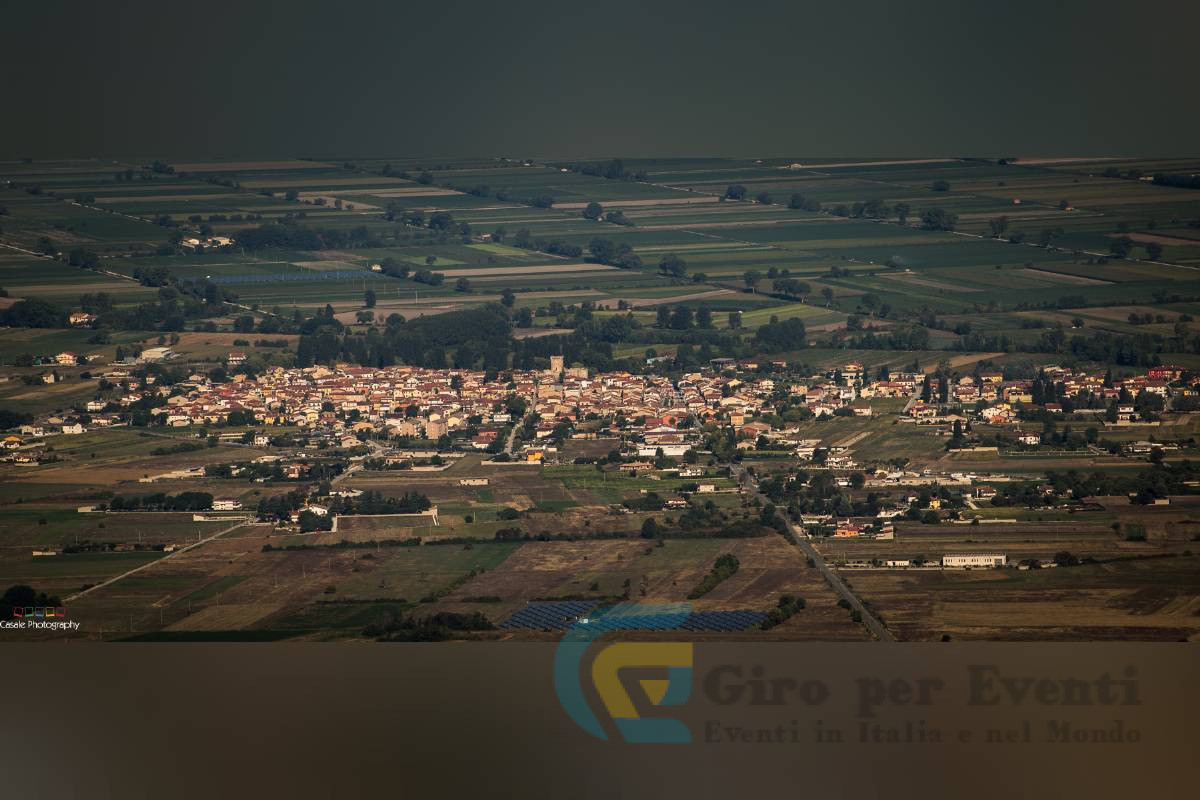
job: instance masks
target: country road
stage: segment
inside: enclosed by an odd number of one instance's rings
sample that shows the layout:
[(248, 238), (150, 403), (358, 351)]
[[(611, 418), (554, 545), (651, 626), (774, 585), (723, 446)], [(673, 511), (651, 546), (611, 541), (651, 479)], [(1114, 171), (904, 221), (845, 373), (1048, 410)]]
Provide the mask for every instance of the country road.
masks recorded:
[[(835, 571), (831, 569), (823, 557), (812, 544), (807, 534), (797, 531), (793, 524), (782, 511), (776, 511), (784, 520), (791, 540), (821, 572), (827, 582), (839, 596), (847, 601), (852, 609), (861, 615), (862, 621), (877, 641), (896, 642), (895, 637), (865, 605)], [(764, 504), (772, 502), (758, 490), (757, 482), (740, 465), (730, 464), (731, 472), (742, 486), (748, 490)]]
[(224, 529), (209, 537), (197, 541), (160, 558), (146, 563), (80, 591), (65, 598), (63, 604), (72, 602), (90, 593), (116, 583), (127, 577), (217, 539), (249, 523), (251, 518), (246, 517), (229, 527)]
[(518, 431), (519, 421), (512, 425), (504, 447), (504, 452), (512, 456), (516, 436)]

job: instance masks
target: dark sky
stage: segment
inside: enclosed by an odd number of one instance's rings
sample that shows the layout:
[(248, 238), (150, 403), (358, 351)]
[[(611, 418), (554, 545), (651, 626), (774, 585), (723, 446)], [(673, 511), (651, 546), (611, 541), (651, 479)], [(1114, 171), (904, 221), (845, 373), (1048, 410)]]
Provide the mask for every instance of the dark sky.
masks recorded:
[(38, 2), (6, 3), (0, 56), (5, 114), (0, 126), (0, 158), (70, 156), (214, 157), (287, 156), (921, 155), (1196, 154), (1200, 104), (1195, 103), (1197, 4), (1174, 2), (866, 2), (655, 1), (455, 2), (451, 0), (375, 3), (334, 0), (279, 2)]

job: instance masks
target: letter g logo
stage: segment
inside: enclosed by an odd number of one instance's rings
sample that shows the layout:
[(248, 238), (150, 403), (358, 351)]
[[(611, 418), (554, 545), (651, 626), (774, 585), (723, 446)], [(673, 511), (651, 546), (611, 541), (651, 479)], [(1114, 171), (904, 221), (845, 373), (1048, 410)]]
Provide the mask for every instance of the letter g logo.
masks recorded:
[[(692, 741), (690, 731), (680, 720), (668, 718), (641, 718), (619, 677), (619, 670), (628, 667), (666, 667), (667, 679), (645, 679), (638, 682), (654, 706), (683, 705), (690, 695), (692, 680), (692, 644), (684, 642), (624, 642), (607, 645), (596, 655), (590, 670), (591, 678), (606, 710), (624, 739), (632, 743), (687, 743)], [(593, 640), (606, 632), (633, 629), (670, 629), (683, 622), (691, 610), (687, 604), (643, 604), (623, 603), (577, 622), (567, 631), (556, 652), (554, 667), (555, 689), (563, 708), (580, 727), (600, 739), (607, 740), (607, 735), (586, 700), (579, 679), (580, 668), (588, 646)]]

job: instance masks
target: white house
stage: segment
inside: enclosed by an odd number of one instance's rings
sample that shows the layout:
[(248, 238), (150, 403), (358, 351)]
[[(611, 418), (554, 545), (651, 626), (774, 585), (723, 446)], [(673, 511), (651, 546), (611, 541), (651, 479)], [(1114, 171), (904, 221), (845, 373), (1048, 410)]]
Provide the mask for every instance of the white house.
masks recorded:
[(144, 349), (141, 354), (139, 360), (146, 362), (150, 362), (166, 360), (171, 358), (175, 355), (172, 348), (163, 346), (161, 347), (152, 347)]
[(692, 446), (688, 444), (670, 444), (662, 443), (662, 444), (638, 446), (638, 456), (652, 458), (656, 456), (659, 449), (663, 450), (663, 455), (669, 457), (682, 457)]
[(988, 553), (990, 554), (945, 554), (942, 559), (942, 567), (947, 568), (985, 568), (1002, 567), (1007, 563), (1005, 554)]

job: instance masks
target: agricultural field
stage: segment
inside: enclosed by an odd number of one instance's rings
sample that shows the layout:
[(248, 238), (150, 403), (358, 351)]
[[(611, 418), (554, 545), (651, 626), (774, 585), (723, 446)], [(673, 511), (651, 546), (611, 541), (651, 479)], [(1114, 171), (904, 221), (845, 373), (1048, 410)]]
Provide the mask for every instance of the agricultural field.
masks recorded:
[[(801, 318), (811, 330), (838, 337), (856, 313), (880, 317), (871, 327), (887, 331), (889, 316), (931, 312), (992, 336), (1024, 341), (1036, 337), (1024, 308), (1051, 304), (1062, 308), (1035, 321), (1045, 325), (1078, 323), (1116, 333), (1174, 333), (1175, 319), (1131, 327), (1117, 301), (1160, 304), (1160, 297), (1200, 298), (1199, 202), (1191, 191), (1128, 178), (1131, 174), (1187, 173), (1186, 162), (899, 160), (816, 161), (658, 160), (625, 162), (645, 180), (614, 181), (547, 163), (475, 160), (429, 168), (401, 159), (360, 162), (304, 160), (146, 165), (81, 161), (6, 164), (0, 198), (7, 212), (0, 256), (0, 282), (10, 302), (29, 296), (72, 306), (82, 294), (104, 292), (120, 308), (155, 300), (155, 291), (134, 277), (159, 268), (176, 280), (211, 281), (254, 314), (285, 316), (330, 305), (343, 323), (353, 325), (370, 289), (376, 323), (393, 313), (410, 319), (495, 302), (508, 289), (530, 310), (588, 302), (599, 308), (689, 305), (714, 311), (716, 329), (729, 329), (728, 312), (742, 311), (741, 330), (749, 333), (768, 320)], [(246, 250), (237, 238), (256, 225), (295, 221), (352, 238), (353, 245)], [(234, 245), (204, 252), (165, 252), (178, 226), (232, 239)], [(588, 257), (588, 243), (599, 235), (641, 256), (641, 269), (618, 269)], [(517, 232), (583, 249), (582, 259), (512, 245)], [(405, 216), (442, 213), (470, 229), (431, 232)], [(810, 297), (773, 293), (774, 274), (784, 273), (807, 284)], [(614, 224), (582, 216), (589, 202), (623, 214), (631, 225)], [(921, 220), (933, 208), (958, 216), (954, 230), (929, 229)], [(668, 276), (655, 268), (667, 255), (685, 259), (689, 281)], [(96, 252), (99, 264), (86, 270), (63, 262), (73, 247)], [(1113, 259), (1107, 249), (1119, 237), (1129, 237), (1135, 257)], [(907, 210), (903, 219), (857, 210), (870, 202)], [(371, 269), (386, 258), (411, 269), (406, 278)], [(21, 345), (0, 338), (0, 359), (15, 358)], [(445, 276), (439, 286), (413, 280), (421, 269)], [(69, 340), (61, 337), (32, 345), (38, 356)], [(955, 339), (935, 332), (934, 341), (944, 348)], [(1152, 244), (1160, 250), (1153, 259), (1140, 252)], [(548, 205), (524, 203), (530, 198), (548, 198)], [(793, 194), (805, 208), (791, 208)]]
[(1200, 605), (1197, 555), (1171, 558), (1133, 559), (1078, 567), (997, 573), (992, 571), (950, 572), (920, 570), (854, 573), (851, 577), (852, 585), (903, 639), (915, 641), (974, 639), (1040, 641), (1089, 639), (1139, 641), (1181, 641), (1197, 635), (1196, 610)]
[[(1024, 419), (1022, 431), (1098, 430), (1081, 446), (951, 448), (952, 423), (920, 425), (905, 416), (916, 397), (871, 398), (871, 415), (798, 413), (808, 387), (857, 363), (866, 382), (891, 371), (961, 379), (991, 371), (1028, 380), (1050, 366), (1129, 379), (1163, 364), (1200, 372), (1200, 192), (1182, 186), (1200, 167), (1194, 159), (644, 159), (576, 164), (544, 159), (273, 158), (256, 161), (25, 160), (0, 162), (0, 407), (17, 456), (0, 463), (0, 580), (65, 597), (86, 638), (335, 639), (410, 635), (401, 619), (485, 617), (471, 638), (544, 638), (548, 632), (494, 627), (533, 601), (683, 601), (726, 553), (741, 567), (696, 601), (698, 610), (769, 612), (788, 596), (806, 605), (770, 629), (739, 632), (748, 639), (855, 640), (872, 636), (806, 548), (814, 547), (897, 639), (1195, 638), (1194, 513), (1185, 494), (1148, 508), (1119, 497), (1067, 506), (969, 506), (977, 522), (899, 518), (893, 539), (799, 539), (777, 532), (732, 466), (769, 476), (829, 471), (849, 502), (897, 501), (901, 488), (847, 488), (852, 472), (866, 479), (903, 467), (914, 486), (1033, 483), (1052, 473), (1128, 478), (1200, 459), (1193, 397), (1117, 425), (1096, 408), (1068, 420)], [(675, 462), (645, 464), (610, 414), (572, 420), (589, 438), (562, 438), (551, 429), (596, 387), (541, 405), (506, 462), (495, 449), (540, 397), (512, 373), (542, 371), (560, 354), (569, 373), (665, 375), (667, 402), (697, 374), (738, 377), (701, 401), (734, 427), (766, 418), (752, 411), (736, 424), (721, 402), (765, 378), (790, 447), (758, 450), (756, 430), (738, 432), (725, 452), (698, 416), (679, 429), (699, 445), (686, 479)], [(507, 387), (445, 433), (384, 434), (381, 421), (403, 418), (416, 384), (384, 397), (360, 379), (297, 419), (219, 421), (231, 408), (258, 407), (254, 381), (288, 372), (307, 388), (332, 369), (411, 366), (459, 372), (417, 416), (458, 414), (463, 374), (474, 371)], [(1000, 547), (1012, 563), (1071, 553), (1086, 562), (1072, 567), (1003, 571), (861, 568), (862, 561), (990, 552)], [(365, 497), (387, 509), (417, 494), (437, 512), (339, 513), (315, 528), (270, 508), (290, 497)], [(230, 513), (99, 509), (114, 498), (192, 493), (221, 498)], [(212, 420), (162, 419), (194, 386), (215, 386)], [(800, 439), (853, 460), (854, 467), (827, 467), (792, 452)], [(439, 453), (396, 468), (379, 460), (408, 448)], [(1015, 429), (976, 420), (966, 435), (994, 439)], [(652, 416), (658, 396), (628, 399), (632, 418)], [(494, 444), (449, 435), (493, 426)], [(66, 417), (88, 417), (86, 433), (58, 433)], [(47, 434), (19, 434), (32, 421), (47, 421)], [(482, 329), (492, 317), (505, 329), (493, 338)]]

